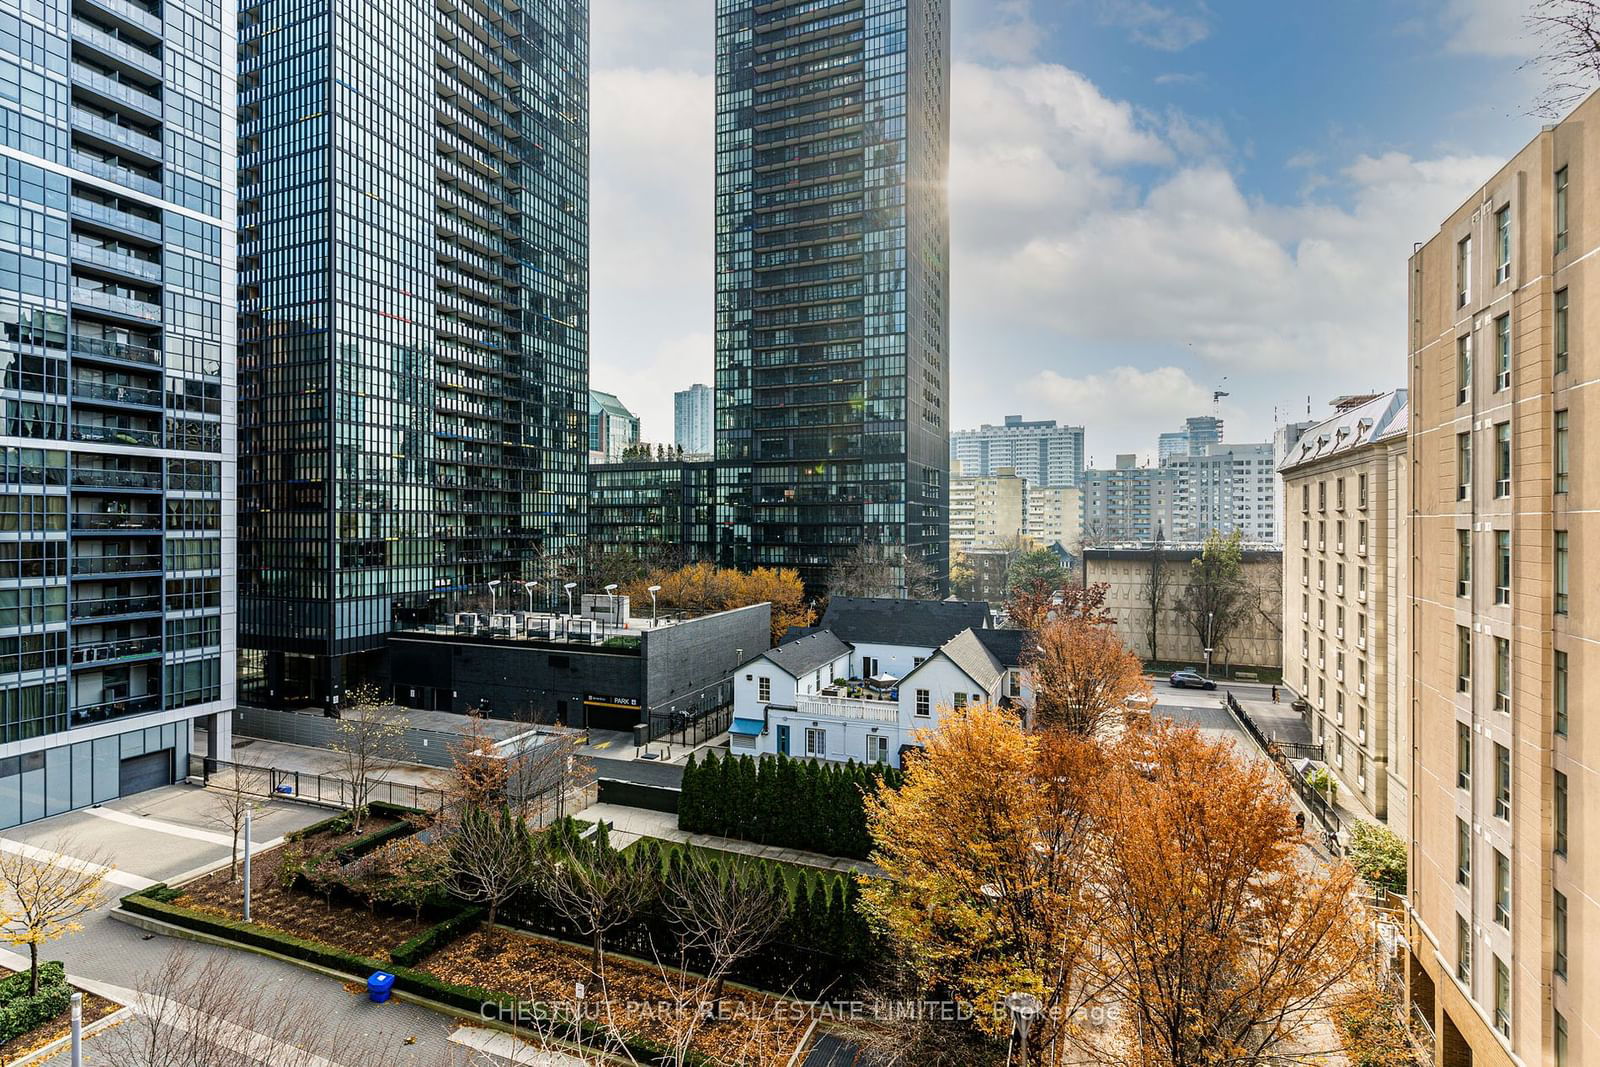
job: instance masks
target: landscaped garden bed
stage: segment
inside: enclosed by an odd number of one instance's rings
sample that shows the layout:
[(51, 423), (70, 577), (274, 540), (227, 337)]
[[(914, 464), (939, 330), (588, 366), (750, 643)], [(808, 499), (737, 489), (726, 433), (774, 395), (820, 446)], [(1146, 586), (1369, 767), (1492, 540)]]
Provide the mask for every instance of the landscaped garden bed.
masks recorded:
[[(28, 996), (29, 976), (26, 971), (14, 973), (0, 967), (0, 1006), (0, 1064), (12, 1063), (70, 1033), (70, 1000), (73, 989), (66, 981), (62, 964), (50, 961), (40, 966), (40, 993), (34, 997)], [(85, 1026), (118, 1010), (118, 1004), (92, 993), (83, 993), (83, 1022)]]

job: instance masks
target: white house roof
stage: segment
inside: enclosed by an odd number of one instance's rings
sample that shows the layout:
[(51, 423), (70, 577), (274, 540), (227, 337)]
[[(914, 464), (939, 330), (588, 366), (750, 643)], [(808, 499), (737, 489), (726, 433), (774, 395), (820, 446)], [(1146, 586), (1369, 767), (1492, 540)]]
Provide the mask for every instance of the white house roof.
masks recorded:
[(937, 649), (934, 655), (913, 669), (901, 682), (903, 687), (920, 670), (941, 656), (950, 661), (976, 684), (986, 691), (992, 689), (1005, 673), (1005, 668), (970, 628), (955, 635)]
[(1308, 428), (1277, 469), (1282, 474), (1302, 465), (1347, 452), (1404, 431), (1408, 417), (1407, 389), (1397, 389), (1342, 409), (1333, 416)]

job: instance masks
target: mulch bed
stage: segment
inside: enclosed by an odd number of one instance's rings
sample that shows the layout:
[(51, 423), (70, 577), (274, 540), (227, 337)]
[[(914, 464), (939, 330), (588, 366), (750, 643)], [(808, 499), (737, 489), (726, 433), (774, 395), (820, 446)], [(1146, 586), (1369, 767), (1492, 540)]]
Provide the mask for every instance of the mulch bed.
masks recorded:
[[(495, 927), (482, 928), (421, 961), (420, 968), (446, 981), (479, 987), (525, 1000), (548, 1003), (558, 1010), (571, 1011), (576, 981), (592, 986), (587, 949)], [(722, 1020), (700, 1023), (693, 1047), (719, 1063), (761, 1065), (787, 1062), (810, 1023), (798, 1004), (730, 986), (725, 990)], [(588, 1017), (597, 1021), (609, 1020), (620, 1030), (667, 1043), (674, 1028), (675, 996), (659, 970), (607, 955), (605, 969), (609, 1015), (593, 1008), (601, 991), (590, 989), (586, 1001)]]
[[(0, 1064), (13, 1063), (53, 1042), (70, 1034), (71, 1012), (69, 1008), (39, 1027), (0, 1045)], [(119, 1010), (121, 1005), (92, 993), (83, 991), (83, 1024), (86, 1029), (94, 1022)], [(0, 967), (0, 977), (7, 976), (13, 972)]]
[[(398, 820), (370, 817), (363, 824), (362, 833), (320, 834), (252, 855), (252, 922), (285, 933), (339, 947), (381, 961), (388, 960), (388, 951), (429, 928), (431, 923), (391, 914), (380, 914), (336, 898), (327, 899), (306, 891), (285, 888), (280, 873), (286, 849), (301, 849), (305, 854), (324, 853), (393, 824)], [(242, 917), (242, 881), (234, 881), (227, 866), (183, 886), (184, 893), (175, 903), (236, 921)]]

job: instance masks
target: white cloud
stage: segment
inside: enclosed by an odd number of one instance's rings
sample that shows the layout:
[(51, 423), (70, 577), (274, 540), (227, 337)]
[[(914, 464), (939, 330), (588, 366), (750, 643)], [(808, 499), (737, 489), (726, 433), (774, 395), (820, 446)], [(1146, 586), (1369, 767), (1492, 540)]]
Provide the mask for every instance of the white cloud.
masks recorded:
[[(1146, 370), (1125, 365), (1094, 371), (1079, 377), (1067, 377), (1054, 370), (1041, 370), (1025, 383), (1022, 390), (1034, 405), (1050, 412), (1116, 412), (1119, 423), (1127, 429), (1129, 440), (1142, 442), (1142, 446), (1110, 447), (1105, 435), (1086, 433), (1086, 447), (1097, 466), (1110, 466), (1116, 451), (1135, 451), (1141, 453), (1153, 449), (1157, 433), (1180, 426), (1186, 417), (1208, 411), (1211, 400), (1210, 389), (1194, 381), (1186, 370), (1175, 366), (1161, 366)], [(1082, 414), (1069, 421), (1082, 421)]]
[(1203, 3), (1184, 4), (1182, 8), (1151, 3), (1147, 0), (1100, 0), (1100, 20), (1102, 24), (1125, 29), (1130, 39), (1145, 46), (1162, 51), (1178, 52), (1204, 40), (1210, 35), (1209, 12)]
[(1517, 59), (1526, 59), (1533, 55), (1536, 45), (1525, 20), (1531, 6), (1521, 0), (1447, 0), (1441, 16), (1447, 35), (1447, 49), (1458, 53)]

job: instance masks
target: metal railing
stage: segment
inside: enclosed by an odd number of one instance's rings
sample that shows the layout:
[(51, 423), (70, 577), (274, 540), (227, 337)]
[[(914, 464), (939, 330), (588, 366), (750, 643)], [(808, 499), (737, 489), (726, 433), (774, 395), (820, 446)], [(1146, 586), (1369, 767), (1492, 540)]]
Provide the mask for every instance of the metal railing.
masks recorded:
[(681, 716), (651, 716), (649, 726), (649, 737), (651, 741), (662, 741), (670, 745), (696, 746), (729, 729), (733, 716), (733, 708), (731, 704), (713, 710), (696, 718), (688, 719)]
[(1274, 763), (1296, 793), (1322, 825), (1324, 830), (1324, 843), (1334, 855), (1338, 853), (1338, 836), (1342, 829), (1342, 819), (1330, 803), (1306, 778), (1292, 762), (1291, 754), (1303, 758), (1321, 759), (1323, 751), (1322, 746), (1277, 741), (1264, 733), (1242, 707), (1231, 691), (1225, 694), (1225, 705), (1238, 723), (1251, 736)]
[[(289, 799), (348, 809), (356, 800), (356, 791), (351, 782), (342, 778), (303, 771), (289, 770), (217, 760), (191, 752), (189, 775), (208, 783), (214, 777), (231, 775), (241, 792), (251, 795), (281, 799)], [(439, 789), (407, 783), (384, 781), (373, 785), (368, 798), (369, 802), (381, 802), (428, 811), (442, 810), (446, 795)]]

